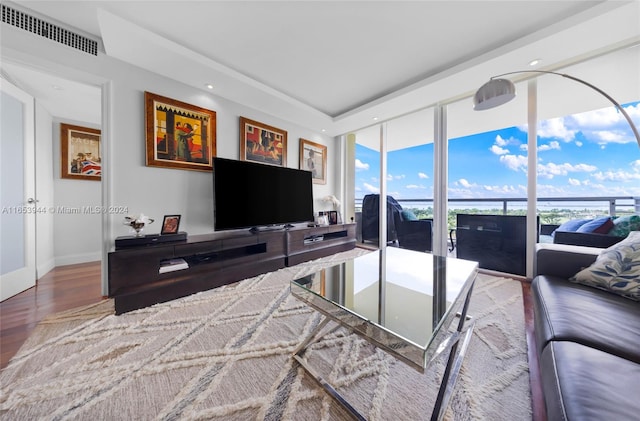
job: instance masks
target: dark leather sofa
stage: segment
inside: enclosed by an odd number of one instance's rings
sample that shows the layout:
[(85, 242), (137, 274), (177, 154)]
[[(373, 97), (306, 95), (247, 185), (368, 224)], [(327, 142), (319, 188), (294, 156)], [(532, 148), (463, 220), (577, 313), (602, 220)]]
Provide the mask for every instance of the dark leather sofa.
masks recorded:
[(536, 344), (548, 420), (625, 420), (640, 419), (640, 401), (638, 391), (640, 380), (640, 303), (606, 291), (567, 281), (577, 272), (593, 263), (602, 249), (589, 247), (555, 244), (539, 244), (536, 253), (536, 276), (532, 282)]

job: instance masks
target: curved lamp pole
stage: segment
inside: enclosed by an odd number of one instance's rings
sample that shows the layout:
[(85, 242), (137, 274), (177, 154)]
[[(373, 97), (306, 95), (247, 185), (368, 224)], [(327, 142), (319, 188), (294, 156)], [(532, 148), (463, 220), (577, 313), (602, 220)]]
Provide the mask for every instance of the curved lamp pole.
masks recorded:
[(597, 87), (581, 79), (565, 74), (551, 71), (535, 70), (524, 70), (511, 72), (492, 77), (489, 81), (480, 87), (474, 96), (474, 110), (481, 111), (499, 106), (515, 98), (515, 85), (508, 79), (500, 78), (503, 76), (521, 73), (541, 73), (558, 75), (575, 81), (590, 87), (604, 96), (615, 105), (625, 118), (630, 126), (636, 138), (639, 148), (640, 146), (640, 135), (631, 118), (621, 105), (609, 95)]

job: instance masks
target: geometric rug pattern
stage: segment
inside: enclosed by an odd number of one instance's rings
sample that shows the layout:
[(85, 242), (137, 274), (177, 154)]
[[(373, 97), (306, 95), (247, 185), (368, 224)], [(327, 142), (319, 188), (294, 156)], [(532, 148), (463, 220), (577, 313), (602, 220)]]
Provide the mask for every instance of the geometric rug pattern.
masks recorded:
[[(7, 420), (342, 420), (349, 417), (306, 373), (291, 357), (295, 348), (321, 320), (320, 315), (290, 295), (288, 281), (367, 252), (359, 248), (262, 275), (184, 298), (115, 316), (111, 300), (53, 315), (41, 322), (0, 376), (0, 415)], [(531, 420), (531, 406), (521, 286), (519, 281), (480, 274), (475, 286), (469, 312), (477, 322), (446, 416), (448, 420)], [(354, 406), (370, 420), (412, 420), (429, 419), (444, 361), (438, 361), (424, 375), (345, 330), (339, 329), (310, 346), (305, 355), (311, 365)]]

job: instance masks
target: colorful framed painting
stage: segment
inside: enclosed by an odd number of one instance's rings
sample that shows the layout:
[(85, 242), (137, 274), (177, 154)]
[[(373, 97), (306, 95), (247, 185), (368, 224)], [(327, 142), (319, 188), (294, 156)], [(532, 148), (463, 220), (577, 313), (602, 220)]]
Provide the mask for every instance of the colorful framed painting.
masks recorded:
[(61, 153), (61, 178), (100, 181), (101, 179), (101, 131), (96, 129), (62, 123), (61, 122), (60, 127)]
[(327, 146), (322, 145), (302, 138), (300, 138), (300, 159), (299, 168), (305, 170), (312, 171), (312, 181), (316, 184), (326, 184), (327, 151)]
[(212, 171), (212, 159), (216, 154), (216, 112), (145, 91), (146, 148), (146, 166), (202, 171)]
[(287, 132), (277, 128), (255, 121), (240, 116), (240, 160), (257, 162), (286, 167), (287, 136)]

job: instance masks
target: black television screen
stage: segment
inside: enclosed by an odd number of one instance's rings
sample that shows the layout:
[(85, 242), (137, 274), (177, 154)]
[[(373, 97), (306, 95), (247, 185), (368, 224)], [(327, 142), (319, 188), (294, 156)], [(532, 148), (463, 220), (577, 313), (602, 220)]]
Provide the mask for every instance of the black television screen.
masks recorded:
[(314, 221), (313, 208), (312, 173), (308, 171), (251, 162), (213, 157), (213, 172), (214, 230), (223, 230), (249, 228), (261, 228), (269, 226)]

